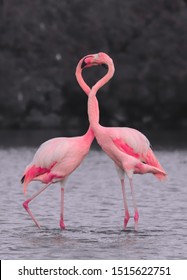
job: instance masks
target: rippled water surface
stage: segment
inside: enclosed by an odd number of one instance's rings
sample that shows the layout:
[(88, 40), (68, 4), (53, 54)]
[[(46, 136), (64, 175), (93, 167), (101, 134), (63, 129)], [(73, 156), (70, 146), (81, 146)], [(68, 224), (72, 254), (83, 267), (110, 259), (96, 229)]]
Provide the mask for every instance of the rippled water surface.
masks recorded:
[[(135, 232), (133, 228), (133, 210), (129, 187), (128, 184), (128, 197), (131, 216), (127, 231), (123, 231), (123, 204), (120, 183), (112, 162), (100, 151), (92, 150), (79, 168), (68, 179), (65, 190), (65, 218), (66, 230), (62, 231), (59, 228), (60, 202), (60, 188), (59, 184), (53, 185), (32, 202), (30, 207), (42, 226), (40, 230), (36, 228), (32, 221), (21, 205), (25, 198), (19, 181), (25, 167), (31, 160), (36, 148), (29, 147), (0, 148), (0, 160), (1, 164), (0, 177), (1, 194), (0, 199), (0, 259), (187, 259), (187, 150), (179, 150), (175, 149), (168, 151), (163, 149), (155, 152), (161, 162), (169, 174), (168, 180), (164, 183), (157, 181), (153, 175), (149, 174), (143, 176), (135, 175), (134, 182), (140, 215), (139, 224), (139, 231)], [(29, 184), (27, 197), (31, 195), (42, 186), (37, 181)]]

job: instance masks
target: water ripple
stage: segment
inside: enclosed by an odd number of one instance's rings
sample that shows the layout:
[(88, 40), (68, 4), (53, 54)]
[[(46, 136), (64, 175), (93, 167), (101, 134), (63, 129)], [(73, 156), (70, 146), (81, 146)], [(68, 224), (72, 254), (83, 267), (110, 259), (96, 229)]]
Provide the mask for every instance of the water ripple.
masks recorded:
[[(120, 184), (112, 163), (101, 151), (91, 151), (85, 161), (70, 177), (65, 190), (65, 218), (66, 230), (62, 231), (59, 229), (60, 201), (60, 186), (54, 185), (29, 205), (42, 227), (38, 230), (22, 207), (24, 198), (19, 180), (25, 167), (32, 158), (35, 148), (19, 148), (8, 148), (0, 150), (1, 169), (0, 174), (1, 193), (0, 200), (0, 221), (1, 225), (0, 234), (0, 259), (187, 259), (187, 219), (185, 214), (187, 210), (186, 197), (187, 197), (186, 176), (187, 151), (165, 151), (155, 152), (169, 174), (168, 180), (163, 183), (158, 182), (152, 175), (140, 176), (135, 176), (134, 181), (140, 216), (138, 233), (134, 231), (132, 202), (129, 186), (127, 192), (131, 217), (127, 230), (123, 231), (123, 224), (124, 214)], [(39, 183), (35, 182), (28, 187), (28, 196), (32, 195), (39, 187)]]

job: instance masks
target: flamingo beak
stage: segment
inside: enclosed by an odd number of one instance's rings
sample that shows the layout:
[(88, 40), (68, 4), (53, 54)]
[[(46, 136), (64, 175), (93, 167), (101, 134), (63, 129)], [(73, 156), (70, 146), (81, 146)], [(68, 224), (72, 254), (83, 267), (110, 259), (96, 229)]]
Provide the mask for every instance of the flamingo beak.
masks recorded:
[(93, 56), (89, 55), (91, 56), (88, 56), (84, 57), (84, 58), (81, 65), (81, 69), (87, 68), (93, 66), (94, 65), (93, 62)]
[(95, 60), (95, 57), (90, 55), (91, 56), (86, 56), (83, 60), (81, 66), (82, 71), (84, 68), (88, 68), (89, 67), (101, 65), (102, 66), (106, 69), (108, 69), (108, 68), (107, 64), (103, 63), (98, 62), (100, 61)]
[(82, 64), (81, 65), (81, 69), (87, 68), (86, 67), (87, 65), (85, 61), (83, 60)]
[(108, 65), (103, 63), (100, 65), (106, 69), (108, 69)]

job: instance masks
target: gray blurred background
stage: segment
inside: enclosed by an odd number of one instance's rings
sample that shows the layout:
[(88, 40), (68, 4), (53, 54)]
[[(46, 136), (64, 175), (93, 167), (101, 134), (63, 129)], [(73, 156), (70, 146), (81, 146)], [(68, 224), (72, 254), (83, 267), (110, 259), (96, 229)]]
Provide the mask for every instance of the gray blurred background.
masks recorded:
[[(59, 129), (62, 135), (74, 135), (84, 133), (88, 126), (87, 111), (87, 96), (80, 88), (75, 78), (75, 69), (78, 62), (85, 55), (102, 51), (108, 53), (113, 59), (116, 70), (114, 77), (98, 94), (102, 124), (106, 126), (130, 126), (142, 130), (170, 131), (174, 129), (186, 132), (187, 122), (187, 0), (102, 0), (98, 1), (88, 0), (0, 0), (0, 129), (16, 129), (23, 131), (23, 129)], [(84, 78), (91, 85), (104, 73), (100, 66), (85, 70)]]

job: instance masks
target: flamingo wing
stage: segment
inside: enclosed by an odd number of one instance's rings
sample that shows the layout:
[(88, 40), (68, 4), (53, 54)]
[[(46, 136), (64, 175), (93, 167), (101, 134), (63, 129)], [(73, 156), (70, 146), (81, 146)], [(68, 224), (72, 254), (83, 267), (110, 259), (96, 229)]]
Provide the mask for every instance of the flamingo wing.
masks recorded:
[(118, 149), (123, 152), (135, 158), (140, 160), (140, 161), (148, 166), (155, 167), (159, 173), (153, 174), (160, 180), (166, 179), (166, 175), (165, 171), (157, 159), (150, 146), (149, 140), (142, 133), (137, 130), (129, 128), (121, 128), (123, 129), (119, 129), (117, 137), (113, 138), (113, 142)]
[(27, 166), (23, 176), (21, 180), (22, 183), (24, 183), (24, 192), (25, 194), (28, 183), (32, 181), (33, 180), (39, 180), (45, 183), (49, 183), (56, 175), (51, 173), (51, 171), (54, 167), (56, 165), (63, 160), (67, 153), (69, 148), (69, 141), (65, 138), (54, 138), (52, 139), (47, 141), (42, 144), (37, 151), (31, 163)]
[(38, 166), (45, 168), (50, 168), (55, 162), (59, 162), (60, 161), (64, 158), (70, 147), (69, 140), (68, 142), (67, 138), (63, 138), (59, 137), (60, 138), (54, 138), (47, 141), (42, 144), (39, 148), (34, 156), (32, 163)]
[(142, 161), (143, 162), (145, 161), (147, 152), (150, 148), (150, 144), (148, 140), (142, 133), (137, 130), (130, 128), (118, 128), (115, 137), (112, 137), (112, 140), (116, 147), (121, 151)]

